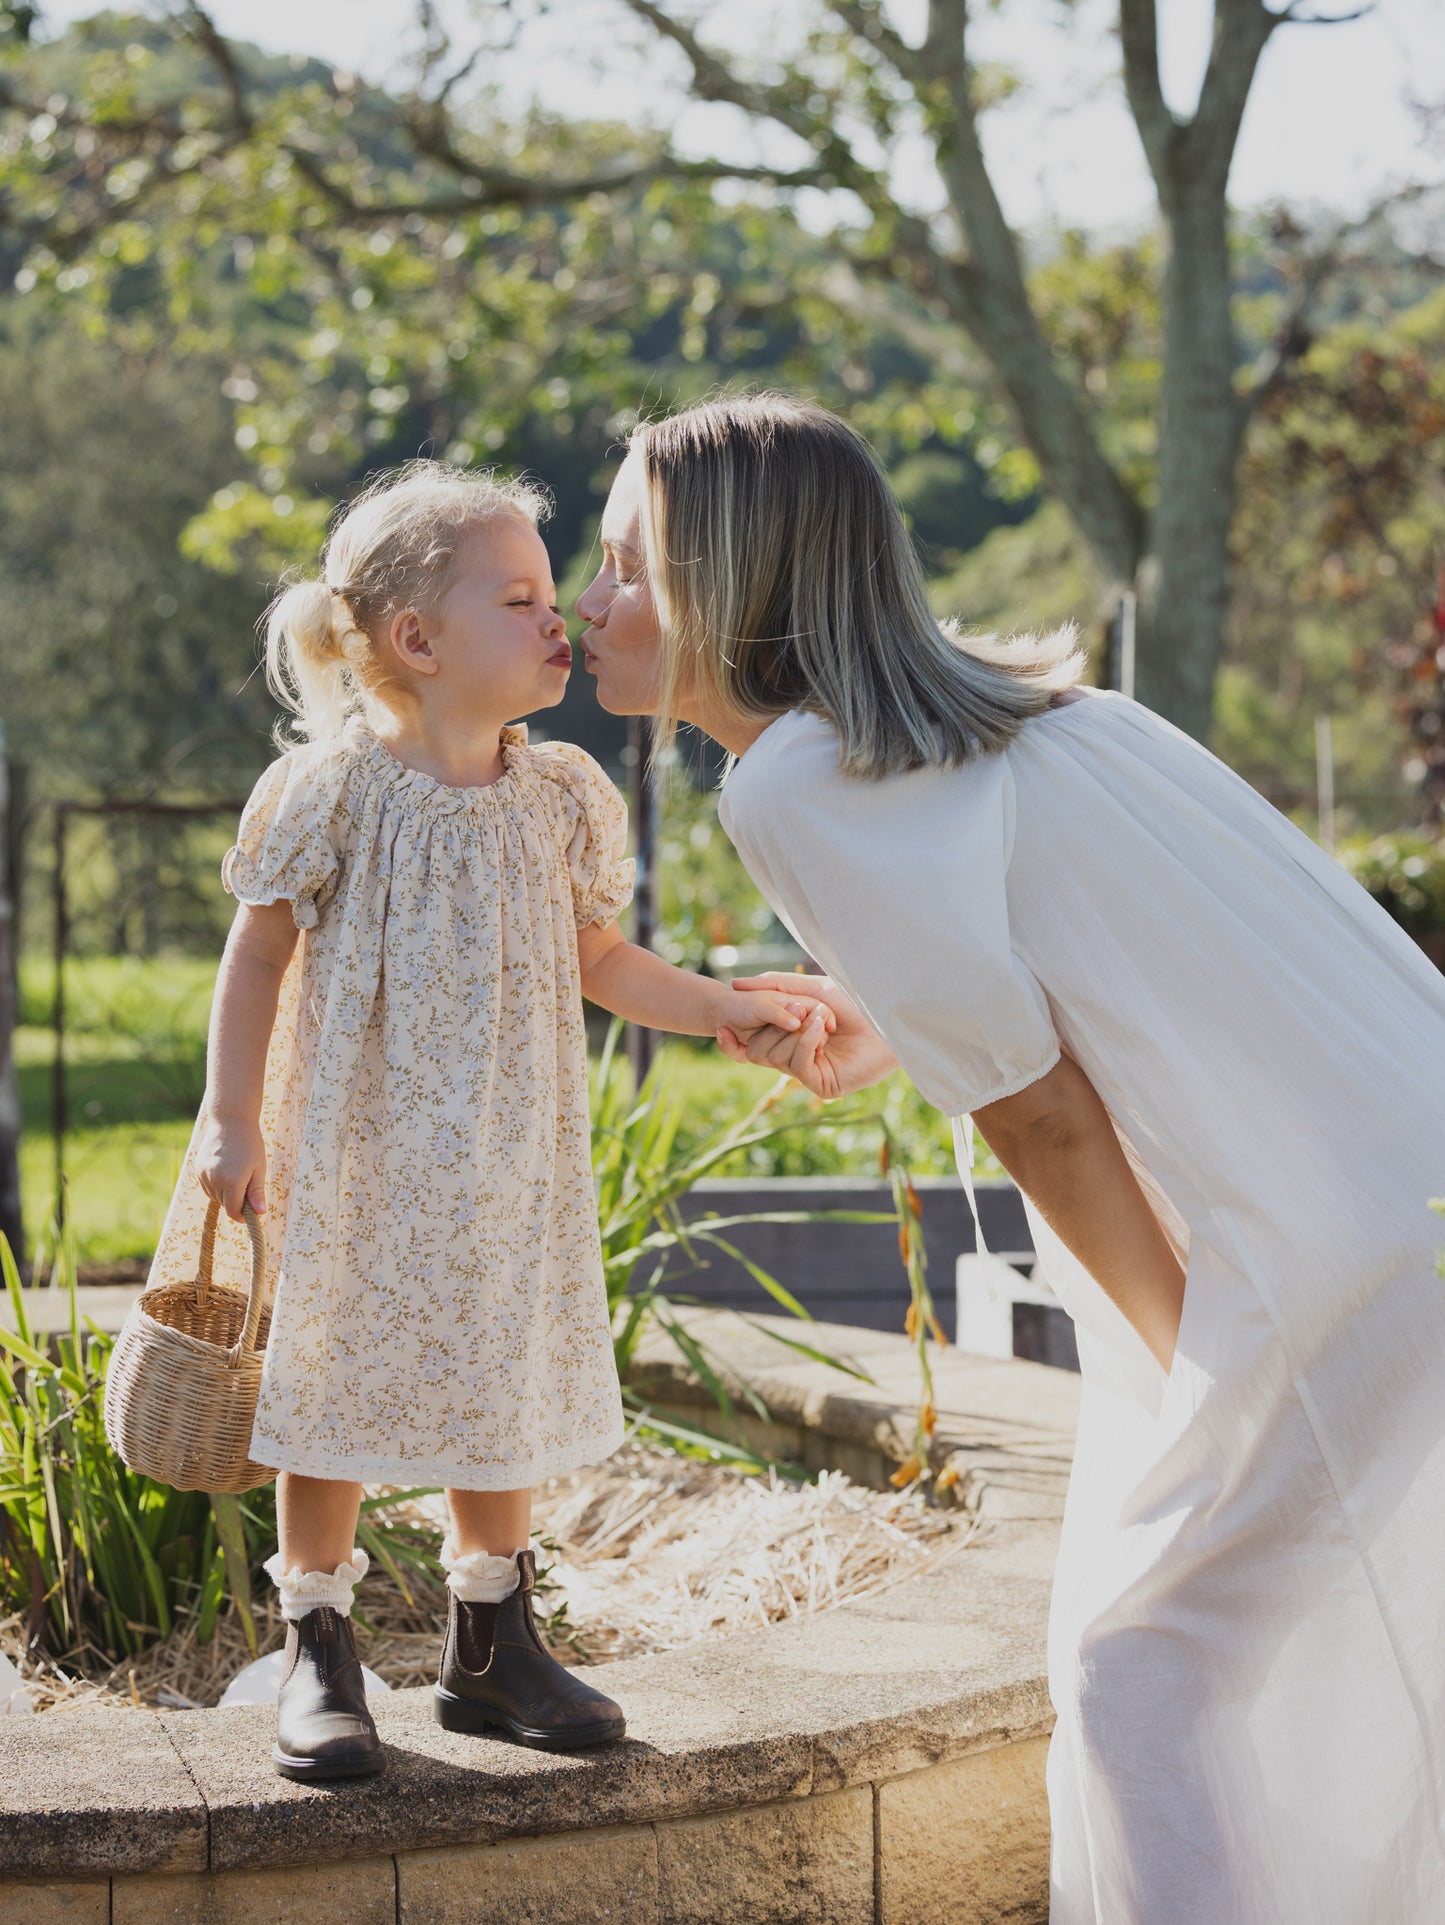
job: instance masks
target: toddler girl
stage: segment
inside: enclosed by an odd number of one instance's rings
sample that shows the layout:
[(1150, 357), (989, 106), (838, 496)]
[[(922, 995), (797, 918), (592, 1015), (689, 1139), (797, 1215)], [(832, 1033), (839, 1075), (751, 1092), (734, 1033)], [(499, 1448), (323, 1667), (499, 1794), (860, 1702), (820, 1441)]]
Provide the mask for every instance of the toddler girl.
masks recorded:
[[(448, 1729), (499, 1728), (520, 1742), (559, 1749), (620, 1737), (620, 1707), (546, 1654), (531, 1619), (530, 1486), (611, 1453), (623, 1436), (591, 1175), (583, 996), (630, 1020), (689, 1034), (797, 1027), (816, 1005), (777, 991), (739, 992), (675, 968), (623, 939), (614, 921), (631, 895), (624, 801), (588, 754), (562, 742), (535, 746), (508, 719), (560, 701), (572, 661), (538, 524), (544, 500), (531, 488), (428, 462), (381, 479), (348, 508), (326, 542), (323, 579), (288, 587), (269, 611), (267, 671), (301, 738), (259, 779), (222, 872), (239, 905), (217, 983), (204, 1105), (156, 1257), (153, 1283), (191, 1276), (207, 1196), (233, 1216), (265, 1208), (273, 1315), (250, 1454), (278, 1472), (279, 1551), (266, 1567), (278, 1586), (288, 1635), (274, 1761), (283, 1775), (304, 1780), (362, 1775), (383, 1763), (350, 1634), (351, 1595), (368, 1562), (353, 1542), (362, 1484), (445, 1486), (451, 1526), (443, 1551), (451, 1607), (434, 1711)], [(219, 1239), (217, 1277), (245, 1284), (244, 1238)]]

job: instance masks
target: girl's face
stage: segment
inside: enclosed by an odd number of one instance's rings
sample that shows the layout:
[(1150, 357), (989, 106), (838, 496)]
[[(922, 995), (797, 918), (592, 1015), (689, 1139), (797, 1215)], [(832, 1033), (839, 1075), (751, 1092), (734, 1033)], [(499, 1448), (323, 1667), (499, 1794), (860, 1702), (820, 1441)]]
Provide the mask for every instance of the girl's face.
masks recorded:
[(548, 551), (534, 527), (522, 517), (508, 514), (463, 532), (459, 542), (451, 582), (438, 607), (426, 617), (409, 610), (396, 617), (391, 636), (393, 648), (418, 679), (410, 684), (423, 703), (443, 700), (453, 712), (470, 711), (482, 718), (505, 720), (560, 703), (572, 665), (572, 651), (556, 600)]
[(648, 715), (656, 713), (663, 643), (658, 619), (643, 566), (641, 523), (645, 487), (640, 457), (634, 452), (627, 457), (612, 486), (601, 524), (602, 565), (577, 602), (577, 611), (587, 625), (581, 637), (585, 668), (595, 677), (599, 704), (613, 714)]

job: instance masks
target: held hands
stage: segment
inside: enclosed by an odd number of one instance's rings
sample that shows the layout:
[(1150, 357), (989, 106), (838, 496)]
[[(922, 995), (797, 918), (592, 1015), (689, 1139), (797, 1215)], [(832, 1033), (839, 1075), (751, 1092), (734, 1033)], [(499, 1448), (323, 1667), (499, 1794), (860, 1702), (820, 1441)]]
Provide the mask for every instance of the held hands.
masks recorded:
[(746, 1032), (731, 1021), (720, 1026), (716, 1035), (720, 1049), (734, 1061), (766, 1064), (794, 1077), (814, 1094), (830, 1101), (874, 1084), (898, 1066), (891, 1050), (837, 984), (829, 977), (774, 974), (734, 980), (733, 989), (740, 995), (756, 995), (763, 991), (803, 993), (810, 1012), (797, 1025), (775, 1023)]
[(831, 1009), (806, 992), (803, 978), (779, 976), (747, 982), (735, 981), (731, 989), (719, 986), (714, 1007), (714, 1029), (721, 1046), (724, 1035), (736, 1040), (743, 1052), (736, 1060), (748, 1060), (746, 1052), (750, 1040), (761, 1034), (794, 1038), (810, 1023), (816, 1023), (821, 1034), (830, 1033), (836, 1024)]
[(241, 1220), (243, 1203), (248, 1201), (259, 1215), (265, 1211), (266, 1151), (259, 1125), (238, 1119), (208, 1118), (198, 1146), (197, 1170), (201, 1187), (207, 1196), (220, 1203), (230, 1218)]

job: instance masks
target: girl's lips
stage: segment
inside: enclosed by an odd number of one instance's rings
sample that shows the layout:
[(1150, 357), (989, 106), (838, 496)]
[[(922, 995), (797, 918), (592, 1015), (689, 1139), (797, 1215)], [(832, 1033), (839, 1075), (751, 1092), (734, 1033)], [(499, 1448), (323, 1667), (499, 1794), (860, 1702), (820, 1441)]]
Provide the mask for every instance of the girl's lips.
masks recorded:
[(570, 645), (564, 648), (559, 648), (548, 658), (549, 664), (570, 668), (573, 664), (573, 653)]

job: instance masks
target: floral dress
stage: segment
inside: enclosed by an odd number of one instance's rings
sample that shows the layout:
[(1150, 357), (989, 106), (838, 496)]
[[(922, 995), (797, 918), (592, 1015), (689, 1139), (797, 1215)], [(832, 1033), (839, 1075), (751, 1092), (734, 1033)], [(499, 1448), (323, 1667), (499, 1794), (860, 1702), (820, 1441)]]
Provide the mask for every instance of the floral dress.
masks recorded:
[[(273, 1315), (250, 1454), (261, 1464), (327, 1479), (517, 1489), (610, 1454), (623, 1435), (591, 1170), (587, 1070), (576, 930), (617, 917), (632, 895), (624, 801), (594, 761), (571, 744), (528, 745), (523, 728), (503, 732), (503, 776), (487, 787), (452, 787), (401, 764), (359, 719), (338, 739), (286, 752), (259, 779), (222, 872), (228, 890), (250, 905), (290, 901), (301, 937), (283, 982), (268, 1058), (261, 1124), (268, 1152), (266, 1231)], [(152, 1284), (193, 1277), (205, 1202), (193, 1169), (203, 1112), (156, 1252)], [(249, 1267), (240, 1228), (224, 1225), (217, 1249), (217, 1279), (244, 1287)]]

